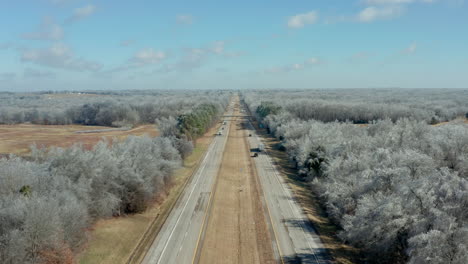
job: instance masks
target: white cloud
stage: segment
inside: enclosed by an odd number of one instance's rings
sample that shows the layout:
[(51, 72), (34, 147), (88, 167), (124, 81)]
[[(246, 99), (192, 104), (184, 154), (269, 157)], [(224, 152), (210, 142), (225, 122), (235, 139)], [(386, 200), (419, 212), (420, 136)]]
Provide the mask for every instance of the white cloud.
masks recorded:
[[(411, 4), (417, 3), (428, 4), (430, 3), (443, 2), (438, 0), (360, 0), (360, 3), (366, 5), (366, 7), (356, 14), (351, 16), (347, 15), (331, 16), (324, 19), (324, 24), (332, 24), (342, 22), (350, 22), (354, 21), (368, 23), (379, 20), (388, 20), (400, 16), (406, 12)], [(447, 3), (453, 2), (466, 1), (464, 0), (443, 0)]]
[(0, 73), (0, 81), (10, 81), (16, 78), (16, 73), (10, 72), (3, 72), (5, 73)]
[(417, 43), (411, 43), (410, 46), (409, 46), (401, 51), (402, 54), (414, 54), (416, 52), (417, 48)]
[(353, 54), (349, 59), (350, 62), (358, 62), (366, 60), (373, 56), (374, 56), (374, 54), (367, 52), (360, 52)]
[(315, 57), (312, 58), (309, 58), (306, 62), (306, 64), (312, 65), (317, 64), (323, 63), (322, 62), (319, 58)]
[(300, 14), (290, 17), (287, 24), (289, 28), (301, 28), (305, 26), (305, 25), (312, 24), (316, 23), (318, 19), (318, 13), (315, 11), (311, 11), (311, 12)]
[(126, 47), (127, 47), (135, 43), (135, 41), (133, 40), (125, 40), (121, 42), (120, 45)]
[(70, 2), (74, 1), (72, 0), (50, 0), (49, 2), (53, 4), (60, 5)]
[(301, 63), (293, 63), (295, 64), (279, 67), (273, 67), (266, 70), (264, 71), (267, 73), (282, 73), (296, 71), (304, 69), (310, 66), (315, 65), (323, 64), (323, 62), (320, 58), (316, 57), (312, 57), (308, 59)]
[(78, 17), (79, 18), (86, 17), (94, 13), (96, 9), (97, 8), (93, 5), (89, 5), (91, 4), (88, 5), (81, 8), (76, 8), (74, 12), (74, 16)]
[(76, 8), (73, 13), (74, 14), (65, 21), (68, 23), (69, 23), (77, 21), (83, 19), (92, 15), (96, 10), (97, 9), (95, 5), (94, 5), (89, 4), (85, 6), (80, 8)]
[(213, 43), (213, 47), (210, 50), (214, 53), (219, 55), (220, 54), (224, 53), (225, 47), (225, 42), (223, 41), (217, 41)]
[(117, 66), (105, 71), (99, 73), (100, 76), (110, 76), (112, 73), (125, 71), (139, 68), (159, 63), (164, 60), (168, 57), (166, 53), (162, 51), (157, 51), (152, 48), (146, 48), (138, 51), (130, 58), (125, 62)]
[(367, 4), (375, 5), (378, 4), (406, 4), (415, 2), (415, 0), (365, 0), (364, 2)]
[(211, 46), (211, 47), (204, 49), (205, 52), (209, 54), (218, 55), (222, 56), (226, 58), (233, 58), (241, 56), (245, 54), (244, 52), (232, 51), (226, 51), (225, 46), (226, 46), (226, 42), (224, 41), (215, 41)]
[(77, 71), (98, 71), (102, 68), (101, 64), (81, 58), (76, 58), (73, 53), (71, 49), (66, 45), (62, 43), (53, 43), (50, 47), (43, 49), (27, 49), (22, 52), (21, 57), (21, 61), (26, 62), (30, 62), (35, 64), (49, 67), (54, 68), (70, 70)]
[(211, 48), (210, 49), (196, 48), (189, 48), (191, 49), (186, 49), (184, 50), (184, 54), (175, 64), (175, 65), (168, 67), (168, 69), (175, 70), (189, 70), (200, 67), (203, 63), (205, 61), (209, 58), (210, 54), (215, 54), (210, 52)]
[(188, 25), (193, 24), (194, 19), (193, 16), (186, 14), (181, 14), (176, 16), (176, 22), (179, 24), (184, 25)]
[(162, 64), (162, 62), (170, 59), (167, 53), (163, 51), (158, 51), (151, 48), (142, 49), (137, 52), (129, 59), (124, 63), (109, 70), (100, 72), (99, 75), (104, 76), (110, 76), (111, 73), (131, 70), (142, 67), (158, 64), (158, 68), (151, 71), (154, 73), (167, 73), (185, 71), (189, 71), (201, 67), (211, 59), (218, 57), (229, 58), (237, 57), (245, 54), (241, 52), (226, 51), (226, 41), (217, 41), (200, 48), (188, 48), (182, 49), (182, 53), (170, 62), (168, 63)]
[(53, 78), (55, 77), (55, 73), (48, 71), (43, 71), (31, 68), (26, 68), (23, 73), (23, 77), (26, 78), (40, 79), (41, 78)]
[(246, 52), (242, 51), (225, 51), (222, 55), (226, 58), (234, 58), (243, 56), (247, 54)]
[(179, 60), (172, 69), (177, 70), (189, 70), (200, 67), (207, 61), (211, 58), (219, 56), (226, 58), (232, 58), (241, 56), (245, 53), (241, 52), (226, 51), (226, 41), (217, 41), (204, 48), (195, 48), (185, 49), (184, 52), (185, 53)]
[(158, 63), (159, 62), (167, 57), (166, 53), (162, 51), (155, 51), (155, 50), (151, 48), (147, 48), (139, 51), (135, 53), (133, 57), (130, 61), (134, 64), (141, 66), (145, 65), (150, 64)]
[(365, 0), (364, 3), (374, 5), (390, 5), (409, 4), (418, 2), (425, 3), (433, 3), (437, 1), (438, 0)]
[(366, 8), (360, 12), (357, 16), (357, 20), (361, 22), (371, 22), (376, 20), (389, 19), (396, 17), (400, 15), (404, 12), (404, 8), (400, 6), (388, 6), (378, 7), (372, 6)]
[(14, 46), (13, 45), (13, 44), (9, 42), (2, 42), (4, 43), (0, 43), (0, 50), (5, 49), (9, 49)]
[(42, 22), (38, 30), (38, 31), (26, 33), (21, 36), (26, 39), (40, 40), (44, 40), (57, 41), (63, 39), (64, 35), (64, 32), (62, 27), (54, 22), (52, 18), (48, 17), (45, 17)]
[(289, 71), (287, 67), (271, 67), (273, 68), (269, 68), (265, 70), (265, 73), (280, 73), (287, 72)]

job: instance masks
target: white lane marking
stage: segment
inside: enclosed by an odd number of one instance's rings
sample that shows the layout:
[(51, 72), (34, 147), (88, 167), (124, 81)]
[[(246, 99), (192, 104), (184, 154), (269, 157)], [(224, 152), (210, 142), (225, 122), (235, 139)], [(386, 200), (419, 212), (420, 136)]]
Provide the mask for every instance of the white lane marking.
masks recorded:
[[(272, 164), (268, 156), (264, 156), (264, 158), (263, 159), (267, 161), (267, 163), (272, 169), (276, 179), (281, 187), (282, 188), (280, 188), (285, 195), (294, 199), (292, 195), (291, 195), (286, 191), (284, 186), (280, 180), (277, 172), (275, 167)], [(310, 243), (310, 240), (306, 234), (303, 221), (300, 221), (300, 227), (302, 231), (303, 232), (301, 232), (309, 248), (317, 263), (320, 263), (314, 251), (314, 249)], [(291, 203), (292, 203), (291, 199), (286, 199), (288, 200), (288, 204), (292, 212), (296, 214), (296, 216), (299, 220), (303, 220), (303, 218), (296, 208), (293, 207)], [(261, 143), (262, 141), (257, 134), (256, 131), (253, 131), (255, 136), (256, 140)], [(267, 150), (264, 150), (267, 155), (269, 155)], [(253, 125), (249, 122), (251, 127), (253, 127)]]
[[(211, 150), (208, 151), (206, 155), (202, 162), (203, 163), (203, 167), (201, 169), (197, 171), (198, 176), (196, 181), (183, 208), (180, 213), (175, 224), (172, 229), (169, 237), (166, 241), (165, 245), (158, 259), (158, 260), (157, 264), (159, 264), (166, 250), (168, 245), (181, 218), (181, 217), (185, 210), (188, 204), (191, 200), (190, 199), (194, 191), (197, 186), (198, 182), (201, 177), (201, 173), (205, 168), (207, 164), (206, 162), (205, 162), (211, 152)], [(214, 148), (214, 147), (218, 141), (216, 138), (214, 143), (213, 141), (213, 145), (210, 146), (210, 148)]]
[[(308, 236), (306, 234), (303, 218), (300, 213), (299, 211), (298, 213), (297, 207), (292, 206), (292, 202), (291, 199), (286, 199), (288, 200), (288, 204), (292, 212), (295, 213), (296, 217), (300, 220), (300, 227), (302, 231), (301, 233), (306, 241), (309, 248), (317, 263), (321, 263), (320, 262), (316, 255), (314, 251), (315, 251), (311, 244), (310, 245), (310, 240)], [(275, 175), (278, 182), (281, 186), (281, 188), (284, 194), (293, 199), (294, 199), (292, 195), (291, 195), (285, 190), (284, 186), (281, 181), (280, 182), (279, 176), (276, 170), (271, 163), (271, 162), (267, 157), (264, 158), (268, 161), (268, 164), (273, 168), (273, 172)], [(265, 152), (268, 154), (267, 150)]]
[(182, 215), (184, 212), (196, 187), (200, 178), (201, 178), (201, 173), (205, 168), (207, 164), (205, 162), (209, 155), (210, 156), (211, 152), (214, 148), (215, 145), (218, 145), (219, 140), (216, 140), (219, 138), (215, 138), (214, 142), (211, 144), (202, 162), (203, 163), (204, 163), (202, 167), (197, 171), (198, 177), (190, 193), (186, 203), (185, 203), (184, 207), (179, 215), (177, 220), (174, 226), (173, 227), (169, 237), (166, 241), (165, 245), (158, 259), (157, 264), (159, 264), (166, 250), (169, 243), (180, 220)]

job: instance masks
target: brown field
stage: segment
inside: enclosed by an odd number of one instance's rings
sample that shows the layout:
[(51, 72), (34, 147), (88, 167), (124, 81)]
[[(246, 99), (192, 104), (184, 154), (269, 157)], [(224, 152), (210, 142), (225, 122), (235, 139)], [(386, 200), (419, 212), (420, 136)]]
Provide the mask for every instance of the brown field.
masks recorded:
[[(107, 131), (110, 127), (94, 126), (68, 125), (44, 125), (22, 124), (15, 125), (0, 125), (0, 154), (6, 154), (27, 155), (30, 151), (30, 146), (35, 144), (39, 147), (48, 147), (52, 146), (63, 147), (68, 147), (76, 143), (81, 143), (85, 148), (89, 149), (104, 137), (110, 139), (114, 138), (123, 139), (130, 135), (136, 135), (138, 136), (146, 134), (153, 137), (157, 136), (158, 132), (154, 125), (144, 125), (125, 131)], [(87, 131), (90, 130), (106, 130), (106, 131), (89, 133), (76, 133), (80, 131)]]
[(240, 120), (236, 120), (231, 124), (228, 141), (226, 145), (212, 200), (212, 204), (208, 219), (204, 238), (200, 242), (201, 249), (199, 263), (222, 263), (244, 263), (276, 263), (272, 246), (272, 239), (269, 234), (260, 197), (260, 187), (255, 178), (254, 170), (247, 145), (245, 131)]
[(468, 124), (468, 119), (466, 118), (461, 117), (451, 121), (438, 123), (439, 124), (435, 124), (432, 126), (439, 126), (447, 124), (454, 122), (456, 122), (460, 120), (464, 120), (464, 123)]

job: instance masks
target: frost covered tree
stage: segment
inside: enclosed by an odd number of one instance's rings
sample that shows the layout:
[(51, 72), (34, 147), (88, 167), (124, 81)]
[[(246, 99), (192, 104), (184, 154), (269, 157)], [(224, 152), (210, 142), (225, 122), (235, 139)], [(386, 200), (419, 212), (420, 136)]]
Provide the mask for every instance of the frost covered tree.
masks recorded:
[[(464, 263), (468, 257), (468, 239), (467, 234), (468, 180), (467, 176), (468, 160), (468, 127), (462, 121), (436, 126), (427, 125), (433, 116), (438, 122), (460, 117), (467, 105), (454, 97), (457, 93), (461, 97), (466, 91), (456, 90), (443, 92), (433, 91), (429, 94), (422, 91), (399, 91), (389, 95), (386, 91), (376, 91), (376, 95), (368, 95), (365, 103), (359, 97), (363, 92), (357, 91), (355, 95), (342, 91), (273, 91), (267, 95), (254, 92), (247, 92), (242, 95), (251, 110), (258, 109), (262, 100), (274, 102), (282, 107), (280, 113), (258, 117), (281, 142), (303, 179), (311, 182), (314, 191), (320, 195), (329, 216), (342, 229), (338, 234), (343, 241), (363, 249), (371, 263)], [(428, 98), (403, 98), (416, 94), (425, 94)], [(337, 96), (348, 95), (345, 102)], [(371, 100), (382, 101), (374, 104)], [(384, 101), (393, 101), (391, 105)]]

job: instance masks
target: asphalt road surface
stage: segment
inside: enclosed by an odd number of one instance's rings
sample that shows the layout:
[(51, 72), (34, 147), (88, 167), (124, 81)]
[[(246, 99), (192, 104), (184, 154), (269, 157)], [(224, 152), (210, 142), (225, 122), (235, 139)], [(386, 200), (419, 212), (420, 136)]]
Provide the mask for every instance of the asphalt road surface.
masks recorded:
[(266, 211), (261, 198), (261, 189), (247, 142), (247, 133), (245, 128), (249, 120), (239, 113), (240, 108), (236, 107), (232, 118), (228, 140), (226, 144), (223, 157), (210, 204), (206, 224), (199, 243), (195, 263), (221, 263), (226, 264), (249, 263), (274, 264), (279, 263), (279, 256), (274, 249), (275, 243), (273, 232), (269, 232), (269, 228)]
[[(196, 173), (185, 188), (184, 193), (174, 207), (146, 255), (142, 263), (149, 264), (192, 263), (200, 235), (200, 231), (204, 220), (213, 185), (219, 169), (229, 130), (230, 122), (227, 120), (223, 135), (215, 137), (209, 147)], [(227, 114), (233, 113), (230, 109)]]
[[(263, 151), (255, 158), (255, 163), (262, 187), (266, 203), (282, 260), (283, 263), (331, 263), (328, 255), (318, 235), (306, 217), (300, 206), (295, 200), (292, 191), (284, 179), (275, 168), (267, 151)], [(261, 139), (256, 133), (251, 123), (249, 123), (250, 132), (252, 136), (248, 138), (251, 148), (256, 148), (262, 143)]]
[[(227, 120), (223, 134), (214, 138), (197, 170), (186, 187), (183, 194), (172, 210), (169, 216), (142, 262), (146, 264), (175, 263), (202, 263), (198, 257), (200, 250), (204, 248), (203, 243), (206, 234), (202, 232), (205, 222), (210, 223), (206, 220), (214, 217), (207, 214), (218, 212), (209, 208), (213, 193), (215, 182), (218, 176), (230, 130), (231, 122)], [(301, 208), (295, 200), (290, 188), (273, 165), (271, 159), (265, 150), (254, 159), (254, 163), (261, 186), (259, 196), (263, 201), (266, 223), (272, 231), (269, 235), (273, 241), (275, 250), (279, 253), (278, 263), (330, 263), (328, 255), (315, 231), (308, 221)], [(243, 136), (248, 137), (247, 141), (251, 148), (255, 148), (261, 144), (261, 139), (257, 135), (252, 125), (248, 122), (244, 122), (245, 126)], [(225, 263), (226, 259), (218, 258), (212, 263)], [(247, 111), (235, 111), (237, 115), (246, 115)], [(233, 111), (232, 104), (226, 114), (231, 115)], [(238, 262), (243, 264), (242, 258), (238, 258)], [(252, 196), (252, 200), (259, 198)], [(259, 261), (251, 261), (255, 264)], [(235, 103), (239, 103), (238, 98)], [(246, 136), (250, 133), (251, 137)]]

